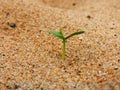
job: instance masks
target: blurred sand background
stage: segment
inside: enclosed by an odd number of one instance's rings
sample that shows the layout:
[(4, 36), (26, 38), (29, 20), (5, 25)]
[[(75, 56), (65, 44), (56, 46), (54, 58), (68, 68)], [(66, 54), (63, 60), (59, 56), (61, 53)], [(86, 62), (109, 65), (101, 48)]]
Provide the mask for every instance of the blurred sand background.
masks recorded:
[[(14, 89), (21, 90), (120, 90), (120, 0), (0, 0), (0, 90), (16, 90)], [(76, 31), (79, 31), (80, 29), (85, 30), (85, 34), (76, 36), (71, 38), (67, 41), (67, 52), (66, 59), (62, 61), (61, 56), (62, 42), (57, 38), (49, 34), (48, 31), (49, 29), (53, 30), (58, 31), (60, 26), (63, 27), (63, 31), (65, 35), (67, 35)]]

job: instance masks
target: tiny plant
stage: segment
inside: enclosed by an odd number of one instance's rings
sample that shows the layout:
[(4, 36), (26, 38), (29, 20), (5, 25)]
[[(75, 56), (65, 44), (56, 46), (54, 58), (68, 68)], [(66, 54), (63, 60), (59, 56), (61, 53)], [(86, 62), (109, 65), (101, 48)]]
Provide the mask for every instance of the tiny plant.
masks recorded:
[(67, 39), (73, 36), (84, 33), (84, 31), (81, 31), (75, 32), (65, 37), (63, 34), (62, 29), (61, 27), (59, 30), (59, 32), (49, 30), (48, 32), (51, 34), (52, 34), (60, 39), (62, 39), (63, 45), (62, 55), (62, 59), (65, 59), (66, 49), (66, 43)]

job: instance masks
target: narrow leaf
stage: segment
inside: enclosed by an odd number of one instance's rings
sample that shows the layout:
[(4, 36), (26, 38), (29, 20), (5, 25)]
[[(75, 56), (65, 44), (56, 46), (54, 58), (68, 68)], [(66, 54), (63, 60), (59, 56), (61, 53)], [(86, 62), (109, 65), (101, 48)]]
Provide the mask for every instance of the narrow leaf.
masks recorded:
[(61, 26), (59, 29), (59, 31), (62, 35), (63, 37), (62, 28)]
[(62, 32), (50, 31), (51, 30), (47, 31), (51, 34), (52, 34), (57, 37), (63, 40), (64, 38), (62, 34), (60, 33)]
[(86, 31), (81, 31), (73, 33), (66, 37), (64, 38), (67, 39), (75, 35), (81, 34), (85, 32)]
[(60, 27), (59, 30), (60, 34), (64, 37), (65, 40), (65, 38), (62, 31), (62, 27)]

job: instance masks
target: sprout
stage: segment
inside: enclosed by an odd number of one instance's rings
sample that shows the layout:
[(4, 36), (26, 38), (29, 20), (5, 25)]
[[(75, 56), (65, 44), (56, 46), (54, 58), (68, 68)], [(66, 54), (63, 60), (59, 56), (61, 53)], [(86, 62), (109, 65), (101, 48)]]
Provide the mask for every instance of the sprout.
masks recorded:
[(78, 35), (84, 33), (84, 31), (80, 30), (82, 31), (75, 32), (65, 37), (63, 34), (62, 29), (61, 27), (59, 30), (59, 32), (49, 30), (48, 32), (51, 34), (52, 34), (60, 39), (62, 39), (63, 43), (62, 55), (62, 59), (65, 59), (66, 49), (66, 43), (67, 39), (73, 36)]

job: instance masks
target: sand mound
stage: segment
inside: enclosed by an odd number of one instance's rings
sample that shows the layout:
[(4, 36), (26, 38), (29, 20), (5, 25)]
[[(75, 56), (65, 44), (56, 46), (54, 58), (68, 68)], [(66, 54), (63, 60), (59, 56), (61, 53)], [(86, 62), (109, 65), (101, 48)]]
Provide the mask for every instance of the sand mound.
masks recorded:
[[(29, 90), (87, 90), (109, 90), (107, 89), (116, 90), (120, 90), (120, 9), (119, 0), (1, 0), (0, 3), (0, 90), (6, 90), (10, 89), (12, 90), (16, 89)], [(52, 29), (58, 31), (60, 26), (63, 27), (63, 31), (65, 35), (67, 35), (73, 32), (81, 30), (85, 30), (85, 34), (76, 36), (68, 40), (67, 45), (67, 52), (66, 59), (62, 61), (61, 56), (62, 42), (55, 37), (49, 34), (47, 30)]]

